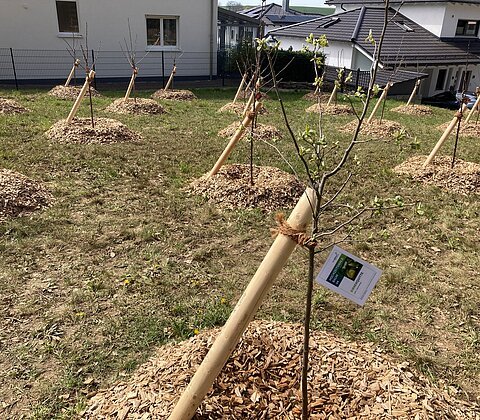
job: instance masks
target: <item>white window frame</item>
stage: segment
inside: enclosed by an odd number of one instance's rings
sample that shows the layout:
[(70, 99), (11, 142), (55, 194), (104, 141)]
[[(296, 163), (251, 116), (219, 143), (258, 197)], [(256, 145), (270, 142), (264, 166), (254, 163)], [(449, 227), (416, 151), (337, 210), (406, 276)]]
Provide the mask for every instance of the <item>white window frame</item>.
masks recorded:
[(56, 23), (58, 31), (57, 36), (60, 38), (82, 38), (83, 36), (81, 33), (81, 24), (80, 17), (79, 2), (76, 0), (62, 0), (64, 1), (68, 1), (76, 4), (77, 17), (78, 27), (78, 32), (60, 32), (60, 31), (58, 19), (57, 0), (53, 0), (54, 4), (56, 20)]
[[(145, 15), (145, 31), (146, 27), (147, 19), (156, 19), (160, 20), (160, 41), (159, 45), (146, 45), (146, 51), (181, 51), (180, 42), (180, 16), (160, 15)], [(164, 19), (172, 19), (176, 20), (176, 46), (165, 46), (163, 37), (164, 35), (164, 22), (163, 24)], [(146, 44), (148, 41), (148, 34), (146, 34)]]

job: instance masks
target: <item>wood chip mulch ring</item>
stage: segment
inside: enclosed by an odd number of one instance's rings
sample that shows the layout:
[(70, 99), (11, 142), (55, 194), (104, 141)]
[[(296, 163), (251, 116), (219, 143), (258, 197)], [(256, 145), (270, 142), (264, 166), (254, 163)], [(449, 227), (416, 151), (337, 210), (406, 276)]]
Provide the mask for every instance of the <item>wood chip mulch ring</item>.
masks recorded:
[(129, 98), (126, 102), (123, 98), (119, 98), (112, 103), (105, 109), (107, 112), (111, 112), (121, 114), (146, 115), (156, 115), (165, 113), (165, 109), (159, 103), (152, 99), (140, 98)]
[[(360, 133), (363, 136), (368, 136), (375, 139), (385, 140), (389, 140), (393, 138), (394, 134), (402, 130), (402, 126), (397, 122), (383, 119), (381, 122), (377, 119), (373, 119), (370, 124), (367, 124), (366, 118), (363, 122), (362, 127)], [(357, 126), (357, 120), (355, 120), (350, 122), (341, 128), (340, 127), (340, 131), (347, 133), (353, 133)]]
[(20, 105), (19, 103), (12, 99), (0, 98), (0, 114), (8, 115), (12, 115), (25, 113), (30, 112), (30, 110)]
[(187, 189), (190, 193), (203, 196), (210, 202), (216, 204), (220, 207), (232, 210), (240, 208), (249, 209), (257, 208), (268, 213), (284, 208), (293, 208), (306, 187), (294, 176), (274, 167), (258, 166), (253, 166), (254, 186), (250, 182), (250, 165), (242, 164), (224, 165), (217, 174), (208, 179), (206, 174), (200, 178), (193, 181)]
[(0, 221), (3, 221), (10, 217), (26, 215), (46, 207), (50, 206), (53, 201), (53, 195), (40, 183), (12, 170), (0, 169)]
[(329, 99), (331, 95), (331, 93), (327, 93), (323, 92), (315, 94), (315, 92), (309, 92), (302, 97), (302, 99), (310, 101), (314, 101), (316, 102), (320, 101), (322, 103), (326, 103)]
[[(473, 137), (480, 138), (480, 122), (476, 123), (472, 118), (466, 126), (462, 121), (460, 127), (459, 136), (464, 137)], [(448, 122), (436, 127), (443, 132), (444, 132), (450, 123)], [(457, 130), (457, 127), (455, 126), (450, 135), (455, 138)]]
[[(240, 100), (247, 100), (250, 98), (252, 91), (250, 90), (246, 91), (242, 91), (239, 95), (237, 99)], [(260, 92), (260, 100), (264, 101), (266, 100), (270, 100), (270, 96), (266, 93), (262, 92)]]
[(307, 108), (305, 112), (312, 113), (320, 113), (320, 109), (324, 115), (346, 115), (355, 114), (351, 106), (338, 104), (336, 105), (330, 105), (328, 106), (325, 104), (320, 103), (320, 104), (317, 103)]
[[(266, 140), (266, 141), (283, 138), (280, 131), (274, 126), (257, 123), (257, 124), (254, 130), (253, 138), (257, 140)], [(235, 122), (218, 132), (218, 136), (224, 138), (231, 138), (235, 133), (240, 125), (240, 122)], [(244, 130), (242, 138), (248, 137), (251, 133), (251, 125)]]
[[(310, 340), (310, 415), (312, 419), (467, 419), (480, 420), (480, 407), (476, 404), (456, 398), (456, 391), (439, 380), (436, 385), (410, 367), (408, 362), (399, 363), (370, 343), (351, 342), (326, 332), (313, 331)], [(193, 419), (299, 419), (301, 415), (300, 379), (303, 330), (301, 325), (278, 322), (254, 321), (250, 325), (195, 414)], [(117, 383), (109, 389), (101, 390), (89, 400), (82, 417), (88, 420), (121, 419), (167, 419), (183, 391), (208, 351), (220, 331), (216, 329), (205, 331), (179, 344), (168, 344), (162, 347), (127, 380)]]
[[(220, 108), (217, 112), (220, 113), (227, 112), (234, 113), (237, 115), (242, 115), (244, 111), (246, 104), (247, 103), (239, 102), (234, 103), (230, 102)], [(268, 112), (264, 105), (262, 106), (258, 112), (258, 114), (263, 115), (267, 114)]]
[(413, 104), (413, 105), (406, 106), (408, 105), (402, 105), (391, 109), (391, 111), (400, 113), (408, 115), (421, 116), (434, 114), (432, 110), (429, 106)]
[(423, 165), (428, 156), (418, 155), (410, 158), (406, 161), (394, 168), (394, 172), (400, 175), (406, 175), (410, 177), (414, 180), (439, 187), (448, 191), (466, 195), (471, 194), (480, 194), (480, 164), (464, 161), (460, 159), (456, 159), (454, 169), (451, 168), (452, 156), (436, 156), (430, 165), (424, 168)]
[[(71, 85), (67, 86), (62, 85), (58, 85), (51, 89), (47, 94), (54, 97), (58, 99), (67, 100), (75, 100), (78, 96), (81, 90), (82, 86), (75, 86)], [(103, 96), (91, 85), (90, 90), (93, 97), (99, 97)], [(87, 93), (88, 96), (88, 90)]]
[(106, 118), (95, 118), (95, 128), (92, 127), (90, 118), (74, 118), (71, 124), (66, 124), (66, 120), (61, 120), (54, 124), (45, 134), (50, 140), (62, 143), (102, 144), (122, 142), (133, 142), (141, 140), (141, 136), (127, 127), (117, 120)]
[(197, 99), (197, 96), (192, 92), (188, 90), (180, 90), (170, 89), (168, 90), (160, 89), (153, 93), (152, 98), (157, 99), (161, 99), (177, 101), (191, 101)]

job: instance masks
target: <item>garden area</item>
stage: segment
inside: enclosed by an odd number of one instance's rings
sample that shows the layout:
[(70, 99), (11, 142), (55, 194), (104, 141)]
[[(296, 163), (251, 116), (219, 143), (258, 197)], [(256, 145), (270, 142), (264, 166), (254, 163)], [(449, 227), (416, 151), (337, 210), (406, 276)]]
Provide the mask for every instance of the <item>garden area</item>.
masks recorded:
[[(217, 178), (207, 176), (243, 117), (233, 112), (218, 112), (235, 96), (235, 89), (202, 88), (167, 98), (151, 90), (138, 90), (123, 104), (124, 91), (106, 90), (83, 101), (70, 127), (58, 122), (68, 116), (74, 102), (46, 94), (46, 89), (0, 90), (0, 144), (0, 280), (0, 417), (41, 419), (100, 418), (165, 418), (182, 391), (270, 248), (277, 212), (289, 213), (301, 195), (307, 179), (273, 91), (264, 99), (256, 134), (241, 138)], [(341, 188), (350, 170), (352, 175), (338, 199), (338, 204), (321, 215), (320, 223), (327, 231), (350, 218), (352, 209), (392, 197), (403, 205), (359, 217), (345, 232), (335, 232), (321, 247), (336, 239), (341, 247), (384, 270), (367, 303), (361, 307), (318, 285), (314, 288), (312, 316), (311, 418), (480, 418), (480, 286), (480, 154), (477, 115), (470, 120), (471, 129), (459, 132), (454, 170), (450, 168), (455, 134), (454, 130), (428, 168), (421, 168), (455, 112), (430, 106), (409, 114), (395, 110), (405, 102), (389, 99), (376, 115), (384, 117), (363, 129), (354, 153), (326, 191), (328, 198)], [(308, 253), (298, 246), (255, 316), (255, 320), (195, 417), (199, 418), (299, 418), (298, 387), (300, 371)], [(318, 131), (319, 117), (305, 91), (280, 92), (293, 132)], [(328, 141), (349, 144), (355, 115), (342, 111), (351, 104), (341, 93), (337, 105), (325, 107), (321, 125)], [(90, 130), (91, 111), (102, 134), (100, 139)], [(316, 274), (328, 254), (329, 249), (316, 255)], [(359, 98), (352, 98), (353, 106), (360, 110)]]

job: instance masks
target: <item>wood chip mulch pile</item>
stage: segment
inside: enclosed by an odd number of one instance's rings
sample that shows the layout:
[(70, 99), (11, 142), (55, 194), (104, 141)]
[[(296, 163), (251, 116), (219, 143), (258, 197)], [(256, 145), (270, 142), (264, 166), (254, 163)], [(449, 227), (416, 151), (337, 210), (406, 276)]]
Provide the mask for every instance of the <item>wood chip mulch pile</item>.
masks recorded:
[(431, 115), (433, 112), (431, 108), (425, 105), (403, 105), (391, 109), (391, 111), (409, 115), (420, 116), (427, 115)]
[[(253, 133), (253, 138), (257, 140), (272, 140), (281, 138), (282, 136), (279, 130), (275, 127), (270, 125), (266, 125), (259, 123), (257, 123)], [(233, 136), (240, 125), (241, 124), (236, 121), (218, 132), (218, 136), (224, 138), (229, 138)], [(243, 137), (249, 136), (251, 133), (251, 125), (244, 130)]]
[[(441, 384), (435, 386), (426, 378), (409, 367), (408, 362), (398, 363), (372, 344), (350, 342), (325, 332), (314, 331), (311, 336), (310, 373), (310, 415), (312, 419), (416, 419), (480, 419), (480, 406), (455, 398), (456, 391)], [(301, 415), (300, 377), (302, 346), (302, 325), (277, 322), (254, 321), (250, 325), (211, 389), (197, 410), (193, 419), (299, 419)], [(219, 329), (203, 332), (182, 343), (165, 345), (127, 381), (121, 382), (109, 389), (100, 391), (90, 399), (83, 419), (166, 419), (210, 347)]]
[[(238, 102), (234, 103), (228, 103), (220, 108), (217, 112), (221, 113), (225, 112), (229, 112), (234, 113), (238, 115), (242, 115), (244, 111), (246, 104), (246, 103), (241, 102)], [(258, 114), (259, 114), (263, 115), (268, 113), (267, 109), (263, 106), (259, 109)]]
[(120, 114), (149, 115), (164, 114), (165, 110), (162, 106), (152, 99), (138, 98), (129, 98), (126, 102), (123, 97), (112, 102), (106, 109), (107, 112), (112, 112)]
[[(67, 100), (75, 100), (78, 96), (81, 90), (81, 86), (77, 86), (69, 85), (71, 86), (58, 85), (51, 89), (47, 94), (54, 97), (58, 99)], [(90, 89), (92, 97), (98, 97), (102, 96), (98, 91), (91, 86)], [(88, 96), (88, 90), (87, 93)]]
[(105, 118), (94, 118), (95, 126), (92, 128), (91, 118), (74, 118), (71, 124), (66, 124), (66, 120), (61, 120), (54, 124), (45, 134), (50, 139), (62, 143), (104, 144), (122, 142), (132, 142), (140, 140), (141, 136), (130, 129), (120, 122), (113, 119)]
[(315, 94), (315, 92), (310, 92), (301, 97), (305, 100), (314, 101), (316, 102), (319, 101), (322, 103), (326, 103), (329, 99), (331, 95), (331, 93), (319, 93)]
[[(392, 139), (395, 133), (400, 131), (403, 127), (397, 122), (383, 119), (381, 122), (377, 119), (373, 119), (369, 125), (365, 119), (360, 132), (361, 135), (368, 136), (375, 139), (386, 139), (384, 140)], [(357, 126), (357, 120), (354, 120), (342, 127), (340, 130), (347, 133), (353, 133)]]
[[(247, 100), (250, 98), (252, 91), (250, 90), (246, 91), (241, 91), (237, 99), (242, 100)], [(268, 94), (263, 92), (259, 92), (260, 96), (261, 97), (256, 100), (260, 99), (263, 100), (269, 100), (270, 98)]]
[(10, 115), (19, 114), (25, 113), (30, 111), (26, 108), (25, 108), (19, 104), (15, 101), (11, 99), (0, 98), (0, 114)]
[(17, 172), (5, 169), (0, 169), (0, 222), (9, 217), (13, 217), (28, 214), (32, 212), (49, 206), (53, 201), (53, 197), (49, 191), (40, 183), (29, 178)]
[(331, 105), (327, 106), (326, 104), (319, 103), (313, 105), (306, 109), (306, 112), (313, 113), (320, 113), (321, 110), (323, 114), (330, 115), (346, 115), (354, 113), (351, 106), (347, 105)]
[(177, 90), (171, 89), (167, 90), (161, 89), (153, 93), (152, 98), (157, 99), (161, 99), (179, 101), (191, 101), (197, 99), (196, 95), (192, 92), (188, 90)]
[(257, 208), (267, 212), (272, 212), (284, 208), (293, 208), (306, 187), (294, 176), (274, 167), (262, 166), (253, 166), (253, 172), (254, 186), (250, 182), (250, 165), (242, 164), (224, 165), (217, 174), (207, 180), (207, 174), (192, 182), (187, 190), (191, 193), (203, 196), (210, 202), (227, 209), (248, 208)]
[(451, 168), (452, 156), (436, 156), (430, 165), (424, 168), (423, 165), (428, 156), (418, 155), (420, 156), (414, 156), (394, 168), (394, 172), (401, 175), (408, 175), (414, 180), (437, 186), (449, 191), (462, 194), (480, 194), (480, 164), (464, 161), (460, 159), (456, 159), (454, 169)]
[[(460, 126), (459, 136), (464, 137), (473, 137), (480, 138), (480, 122), (476, 123), (472, 118), (469, 123), (465, 126), (462, 122)], [(443, 132), (446, 130), (450, 123), (450, 121), (437, 127)], [(455, 126), (450, 135), (451, 137), (455, 138), (457, 130), (457, 126)]]

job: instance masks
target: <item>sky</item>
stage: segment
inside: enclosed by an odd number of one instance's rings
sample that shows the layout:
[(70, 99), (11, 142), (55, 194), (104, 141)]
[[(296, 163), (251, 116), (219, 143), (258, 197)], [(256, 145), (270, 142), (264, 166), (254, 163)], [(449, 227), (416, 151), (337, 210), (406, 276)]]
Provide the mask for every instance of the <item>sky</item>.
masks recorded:
[[(324, 0), (290, 0), (290, 6), (315, 6), (320, 7), (324, 6)], [(252, 5), (252, 6), (261, 4), (261, 0), (234, 0), (246, 5)], [(269, 0), (265, 3), (274, 3), (281, 4), (282, 0)], [(219, 5), (225, 5), (228, 0), (219, 0)]]

